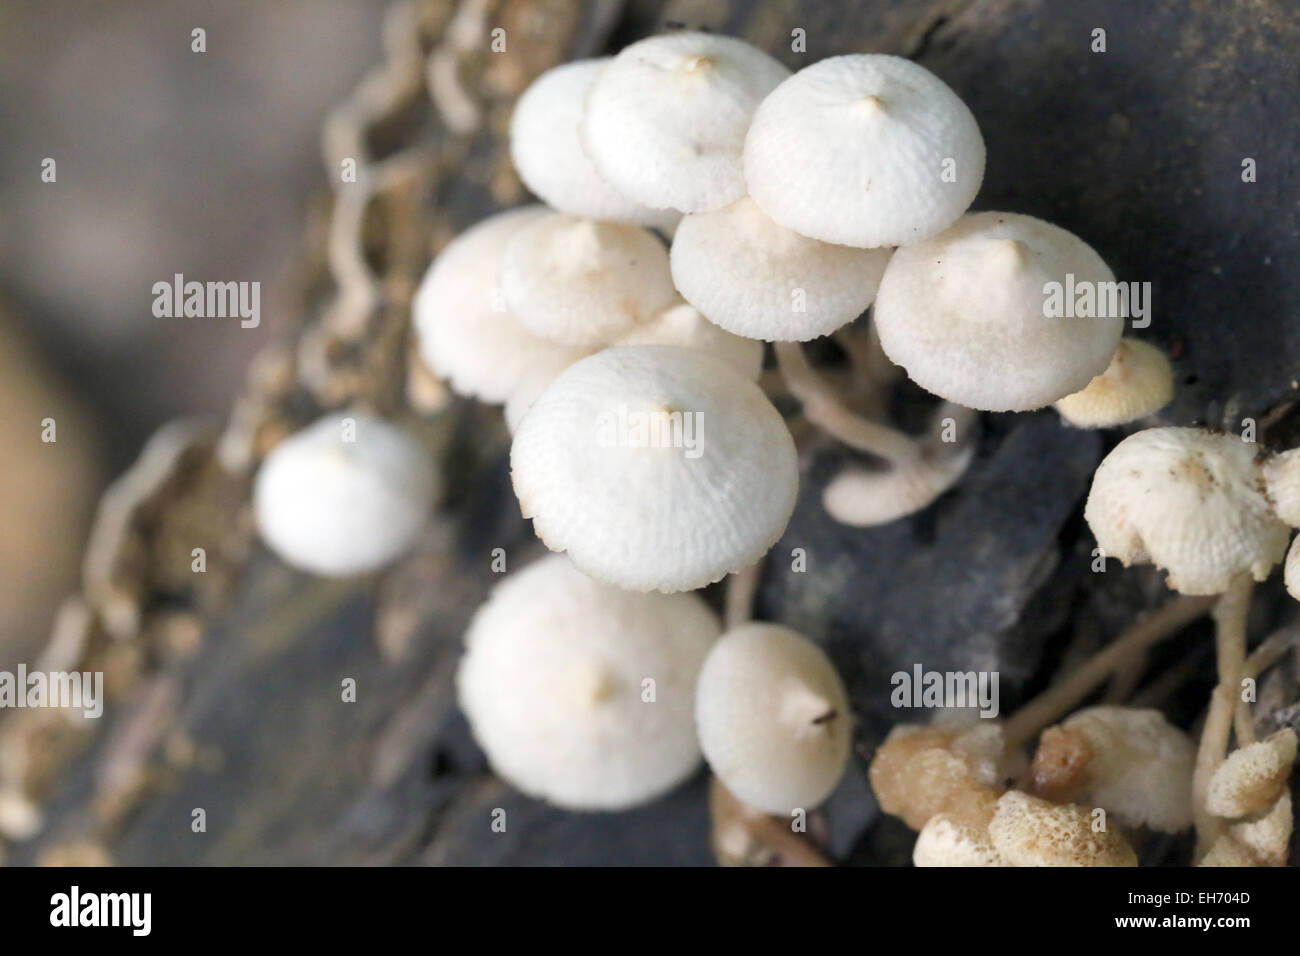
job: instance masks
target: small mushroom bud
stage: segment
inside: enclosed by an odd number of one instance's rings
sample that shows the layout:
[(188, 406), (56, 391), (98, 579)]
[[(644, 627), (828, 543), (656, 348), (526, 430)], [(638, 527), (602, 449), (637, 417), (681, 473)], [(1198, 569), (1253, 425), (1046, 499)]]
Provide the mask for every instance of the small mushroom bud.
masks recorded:
[(674, 235), (671, 254), (672, 280), (685, 298), (715, 324), (737, 335), (764, 340), (803, 341), (827, 334), (856, 318), (870, 306), (889, 257), (889, 249), (854, 249), (810, 239), (774, 223), (748, 196), (722, 209), (685, 216)]
[(471, 227), (447, 245), (435, 259), (418, 288), (412, 307), (421, 353), (434, 373), (448, 382), (454, 391), (492, 403), (504, 403), (533, 364), (548, 361), (574, 361), (586, 353), (582, 350), (545, 341), (527, 332), (508, 311), (498, 278), (502, 256), (510, 239), (524, 226), (543, 218), (547, 211), (539, 205), (501, 212)]
[(985, 148), (975, 117), (955, 93), (935, 75), (913, 62), (896, 56), (861, 54), (828, 58), (803, 69), (777, 87), (758, 107), (744, 144), (745, 175), (751, 195), (764, 212), (783, 227), (824, 242), (860, 247), (881, 247), (915, 242), (945, 230), (965, 211), (977, 193), (984, 174)]
[(253, 510), (261, 537), (276, 554), (293, 567), (322, 576), (343, 576), (373, 571), (397, 558), (409, 547), (429, 516), (437, 485), (437, 477), (426, 451), (396, 426), (366, 415), (349, 413), (355, 425), (345, 433), (343, 415), (327, 415), (274, 447), (258, 471), (253, 488)]
[(581, 146), (577, 130), (582, 120), (585, 98), (595, 78), (609, 61), (609, 57), (564, 63), (542, 73), (521, 95), (512, 114), (510, 133), (511, 160), (525, 185), (549, 206), (567, 215), (635, 225), (671, 228), (680, 214), (647, 208), (625, 197), (601, 178)]
[(466, 635), (466, 652), (457, 674), (458, 698), (476, 738), (499, 775), (524, 792), (569, 809), (617, 810), (648, 802), (677, 785), (693, 771), (700, 759), (693, 717), (695, 686), (702, 662), (721, 629), (716, 615), (696, 595), (635, 594), (589, 579), (561, 556), (547, 556), (501, 582), (475, 616)]
[(599, 72), (588, 93), (579, 135), (584, 149), (601, 177), (621, 193), (647, 207), (695, 212), (719, 208), (745, 195), (742, 151), (753, 112), (758, 103), (790, 73), (779, 61), (739, 39), (696, 32), (680, 32), (647, 38), (626, 47)]
[(1042, 407), (1081, 390), (1106, 369), (1120, 341), (1124, 318), (1113, 316), (1087, 318), (1048, 315), (1046, 289), (1049, 283), (1113, 282), (1112, 272), (1093, 249), (1066, 230), (1029, 216), (995, 211), (965, 215), (942, 234), (898, 249), (888, 263), (876, 298), (874, 318), (884, 352), (924, 389), (960, 405), (987, 411), (1024, 411)]
[(660, 240), (642, 228), (551, 213), (521, 227), (507, 243), (501, 261), (500, 281), (507, 307), (527, 332), (547, 341), (586, 349), (602, 345), (669, 307), (678, 297), (670, 275), (668, 255)]
[(1132, 827), (1144, 826), (1173, 834), (1192, 824), (1192, 777), (1196, 754), (1194, 745), (1185, 733), (1168, 722), (1158, 710), (1099, 705), (1073, 714), (1062, 726), (1045, 731), (1032, 767), (1036, 793), (1050, 799), (1103, 807), (1121, 824)]
[(1066, 396), (1055, 403), (1056, 410), (1066, 422), (1080, 428), (1108, 428), (1128, 423), (1153, 414), (1169, 402), (1173, 393), (1173, 372), (1168, 360), (1160, 350), (1138, 339), (1122, 338), (1106, 370), (1092, 380), (1083, 390)]
[(921, 830), (930, 819), (977, 791), (992, 793), (995, 800), (1003, 781), (1003, 759), (1000, 729), (995, 725), (982, 725), (972, 728), (956, 725), (896, 725), (878, 749), (869, 769), (871, 786), (883, 811), (904, 820), (912, 829)]
[(566, 551), (577, 566), (593, 576), (631, 590), (690, 591), (754, 563), (780, 536), (793, 510), (799, 477), (793, 442), (781, 416), (758, 387), (720, 360), (697, 350), (664, 346), (610, 348), (572, 365), (547, 387), (520, 423), (511, 451), (512, 477), (523, 515), (532, 518), (537, 535), (553, 550)]
[(1237, 438), (1190, 428), (1152, 428), (1127, 437), (1106, 456), (1095, 473), (1084, 516), (1105, 555), (1118, 558), (1124, 565), (1151, 563), (1166, 571), (1168, 586), (1186, 595), (1222, 594), (1236, 576), (1247, 572), (1262, 581), (1285, 554), (1290, 530), (1274, 515), (1263, 492), (1254, 460), (1256, 447)]
[(1016, 791), (1009, 791), (998, 800), (989, 828), (994, 850), (1010, 865), (1019, 867), (1038, 866), (1058, 867), (1137, 866), (1136, 854), (1122, 835), (1113, 827), (1095, 830), (1093, 812), (1081, 806), (1056, 804)]
[(753, 622), (729, 630), (711, 650), (702, 669), (697, 689), (696, 719), (703, 756), (724, 786), (745, 804), (768, 813), (787, 816), (796, 808), (810, 809), (823, 801), (835, 787), (847, 764), (851, 742), (850, 716), (845, 690), (831, 662), (820, 648), (788, 627)]
[(1211, 777), (1206, 799), (1208, 811), (1227, 819), (1237, 819), (1267, 812), (1285, 791), (1297, 753), (1297, 737), (1293, 730), (1285, 727), (1264, 740), (1251, 743), (1231, 753)]
[(920, 830), (913, 851), (913, 864), (918, 867), (985, 867), (1009, 865), (994, 848), (989, 829), (1000, 794), (988, 787), (961, 791), (951, 800), (944, 811), (931, 817)]

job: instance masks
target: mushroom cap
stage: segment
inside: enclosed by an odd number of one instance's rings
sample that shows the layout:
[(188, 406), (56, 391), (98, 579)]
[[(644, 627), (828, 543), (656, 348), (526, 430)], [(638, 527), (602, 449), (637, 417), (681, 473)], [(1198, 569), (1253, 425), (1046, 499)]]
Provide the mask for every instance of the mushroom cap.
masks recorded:
[[(410, 546), (430, 515), (437, 484), (437, 476), (425, 450), (398, 427), (366, 414), (327, 415), (273, 447), (257, 473), (253, 491), (254, 516), (261, 537), (276, 554), (293, 567), (321, 576), (343, 576), (373, 571), (395, 559)], [(355, 421), (354, 440), (343, 440), (345, 417)]]
[(678, 302), (650, 320), (638, 325), (611, 344), (619, 346), (663, 345), (693, 349), (713, 356), (726, 363), (748, 380), (757, 382), (762, 370), (764, 350), (761, 342), (728, 332), (707, 320), (697, 309), (685, 302)]
[(1254, 461), (1257, 446), (1231, 436), (1212, 434), (1198, 429), (1165, 427), (1144, 430), (1127, 437), (1108, 454), (1095, 472), (1084, 515), (1102, 551), (1125, 564), (1151, 563), (1167, 572), (1167, 586), (1186, 595), (1222, 594), (1235, 576), (1247, 572), (1262, 581), (1285, 553), (1290, 530), (1270, 511)]
[(745, 140), (744, 163), (749, 192), (760, 207), (776, 222), (803, 235), (823, 241), (858, 247), (880, 247), (915, 242), (945, 230), (967, 209), (977, 193), (984, 174), (985, 148), (976, 120), (961, 99), (938, 77), (910, 60), (888, 55), (858, 54), (828, 58), (803, 69), (777, 87), (759, 106)]
[(1284, 569), (1284, 584), (1287, 591), (1295, 600), (1300, 600), (1300, 534), (1292, 542), (1287, 554)]
[(989, 831), (995, 851), (1010, 865), (1019, 867), (1038, 866), (1062, 867), (1085, 866), (1137, 866), (1136, 853), (1114, 827), (1095, 833), (1092, 813), (1081, 806), (1054, 804), (1018, 791), (1009, 791), (998, 800)]
[(1023, 411), (1042, 407), (1080, 390), (1106, 369), (1120, 341), (1124, 318), (1046, 317), (1044, 286), (1050, 282), (1103, 282), (1114, 281), (1110, 269), (1090, 247), (1067, 231), (1033, 217), (1011, 213), (985, 212), (966, 215), (941, 235), (898, 249), (890, 260), (880, 285), (873, 314), (883, 351), (921, 387), (958, 404), (986, 411)]
[(1192, 777), (1197, 749), (1189, 737), (1156, 710), (1113, 706), (1100, 706), (1080, 710), (1063, 723), (1064, 729), (1083, 738), (1091, 755), (1085, 767), (1083, 788), (1074, 796), (1076, 802), (1103, 807), (1125, 826), (1145, 826), (1171, 834), (1192, 825)]
[(1169, 361), (1159, 349), (1141, 340), (1122, 338), (1106, 370), (1096, 377), (1082, 390), (1062, 398), (1055, 403), (1056, 410), (1066, 422), (1079, 428), (1106, 428), (1128, 423), (1152, 414), (1168, 403), (1173, 394), (1173, 373)]
[(913, 851), (913, 864), (918, 867), (991, 867), (1008, 865), (994, 848), (988, 829), (1000, 794), (987, 788), (964, 791), (942, 812), (931, 817), (920, 830)]
[[(721, 630), (717, 617), (697, 595), (635, 594), (592, 580), (577, 570), (562, 556), (549, 555), (503, 580), (476, 614), (465, 637), (466, 651), (457, 673), (457, 693), (474, 735), (498, 775), (523, 792), (571, 809), (616, 810), (647, 802), (677, 785), (693, 771), (700, 759), (693, 718), (694, 687), (704, 658)], [(645, 700), (644, 681), (654, 680), (653, 700)]]
[(510, 146), (512, 161), (526, 187), (547, 204), (562, 213), (587, 218), (670, 229), (676, 222), (678, 213), (648, 208), (626, 197), (601, 178), (580, 144), (578, 129), (583, 115), (585, 98), (594, 79), (611, 58), (606, 57), (565, 63), (543, 72), (518, 99), (510, 124)]
[(721, 207), (745, 195), (742, 153), (752, 115), (761, 100), (791, 73), (787, 68), (761, 50), (735, 38), (695, 32), (679, 32), (645, 39), (627, 46), (602, 69), (589, 89), (578, 135), (598, 174), (625, 196), (652, 208), (696, 212)]
[(775, 624), (751, 623), (728, 630), (711, 649), (699, 676), (696, 700), (696, 719), (700, 745), (708, 764), (725, 787), (745, 804), (768, 813), (788, 816), (796, 808), (810, 809), (824, 800), (837, 784), (847, 764), (851, 744), (850, 717), (845, 690), (831, 661), (820, 648), (792, 629)]
[(871, 303), (889, 257), (889, 250), (852, 248), (809, 239), (772, 221), (748, 196), (720, 209), (687, 215), (678, 226), (671, 248), (672, 281), (685, 298), (715, 324), (737, 335), (766, 340), (805, 341), (829, 333), (859, 316)]
[(568, 356), (548, 356), (541, 359), (526, 371), (504, 405), (504, 416), (508, 430), (513, 435), (536, 399), (559, 375), (578, 359), (592, 353), (584, 350), (575, 359)]
[(552, 213), (522, 226), (507, 243), (500, 265), (500, 280), (507, 307), (526, 331), (548, 341), (589, 349), (629, 330), (668, 307), (678, 298), (670, 274), (668, 254), (660, 240), (642, 228)]
[(515, 434), (511, 456), (513, 483), (524, 517), (532, 517), (537, 534), (552, 550), (565, 551), (585, 573), (631, 590), (691, 591), (755, 562), (780, 536), (792, 512), (797, 491), (798, 469), (793, 441), (781, 417), (760, 389), (719, 359), (695, 350), (666, 346), (610, 348), (569, 366), (536, 400)]
[(1280, 519), (1292, 527), (1300, 527), (1300, 449), (1294, 449), (1271, 456), (1264, 464), (1263, 468), (1266, 490), (1273, 504), (1274, 511)]
[(953, 809), (976, 793), (995, 792), (1002, 781), (1004, 766), (1003, 742), (1000, 725), (984, 723), (969, 728), (957, 724), (895, 725), (877, 751), (868, 770), (873, 791), (883, 812), (900, 818), (913, 829), (920, 830), (936, 815)]
[(1294, 826), (1290, 787), (1284, 786), (1282, 794), (1268, 811), (1258, 818), (1235, 823), (1229, 827), (1227, 837), (1235, 842), (1251, 856), (1253, 865), (1276, 866), (1286, 866), (1290, 840)]
[(1260, 814), (1269, 810), (1285, 792), (1297, 752), (1297, 739), (1295, 731), (1286, 727), (1263, 740), (1254, 742), (1231, 753), (1211, 776), (1206, 796), (1207, 809), (1218, 817), (1234, 819)]
[(570, 347), (544, 341), (527, 332), (508, 311), (498, 281), (501, 259), (507, 244), (519, 229), (542, 218), (547, 212), (542, 206), (530, 206), (498, 213), (472, 227), (450, 242), (437, 256), (421, 282), (413, 301), (413, 313), (422, 355), (436, 375), (448, 381), (456, 392), (492, 403), (504, 403), (531, 364), (543, 361), (547, 356), (581, 355)]

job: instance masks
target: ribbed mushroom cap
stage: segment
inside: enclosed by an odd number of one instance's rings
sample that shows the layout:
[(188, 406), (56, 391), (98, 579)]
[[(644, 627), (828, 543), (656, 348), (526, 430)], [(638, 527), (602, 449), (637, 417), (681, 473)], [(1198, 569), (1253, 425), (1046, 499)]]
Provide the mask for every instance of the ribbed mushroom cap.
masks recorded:
[(809, 239), (775, 223), (748, 196), (721, 209), (685, 216), (675, 232), (671, 254), (672, 278), (681, 294), (715, 324), (735, 334), (761, 340), (804, 341), (824, 335), (853, 320), (871, 304), (889, 256), (889, 250), (849, 248)]
[(524, 226), (542, 218), (547, 211), (539, 205), (501, 212), (471, 227), (447, 245), (435, 259), (421, 283), (414, 298), (413, 312), (421, 353), (435, 374), (448, 381), (455, 391), (492, 403), (504, 403), (528, 367), (548, 356), (581, 355), (572, 348), (544, 341), (527, 332), (508, 311), (498, 281), (501, 259), (509, 240)]
[(661, 345), (606, 349), (569, 367), (545, 390), (522, 421), (511, 448), (512, 476), (523, 515), (532, 518), (537, 535), (553, 550), (567, 551), (576, 565), (590, 575), (631, 590), (690, 591), (755, 562), (780, 536), (793, 509), (799, 476), (793, 442), (783, 420), (759, 388), (718, 359), (694, 350)]
[(625, 48), (599, 73), (588, 92), (579, 136), (599, 175), (621, 193), (649, 207), (693, 212), (719, 208), (745, 195), (742, 153), (747, 129), (757, 104), (791, 73), (767, 54), (735, 38), (694, 32), (681, 32), (647, 38)]
[(1267, 492), (1273, 504), (1274, 510), (1278, 517), (1292, 527), (1300, 527), (1300, 449), (1293, 449), (1273, 456), (1264, 463), (1263, 471)]
[(592, 348), (634, 328), (672, 304), (678, 298), (670, 274), (668, 254), (659, 239), (642, 228), (551, 213), (521, 227), (508, 243), (502, 256), (500, 280), (507, 307), (527, 332), (546, 340), (580, 348)]
[(1254, 461), (1257, 446), (1232, 436), (1211, 434), (1194, 428), (1153, 428), (1130, 435), (1108, 454), (1095, 473), (1084, 516), (1103, 552), (1127, 565), (1151, 563), (1166, 571), (1168, 587), (1187, 595), (1221, 594), (1236, 576), (1246, 572), (1263, 581), (1285, 553), (1290, 530), (1270, 511)]
[(946, 229), (967, 209), (979, 189), (984, 174), (985, 148), (976, 120), (960, 98), (936, 76), (914, 62), (895, 56), (858, 54), (828, 58), (801, 70), (771, 93), (759, 106), (745, 141), (744, 160), (749, 192), (760, 207), (778, 223), (808, 237), (860, 248), (913, 243)]
[(571, 809), (616, 810), (647, 802), (677, 785), (695, 769), (700, 757), (692, 715), (695, 686), (702, 662), (721, 629), (716, 616), (697, 595), (638, 595), (595, 581), (577, 571), (563, 556), (548, 556), (505, 579), (476, 614), (466, 635), (466, 652), (457, 672), (458, 697), (473, 732), (498, 774), (521, 791)]
[(741, 802), (771, 814), (788, 815), (797, 808), (810, 809), (826, 798), (838, 782), (847, 763), (851, 742), (850, 716), (845, 691), (833, 665), (821, 649), (790, 628), (772, 624), (750, 623), (729, 630), (714, 646), (705, 661), (697, 688), (696, 720), (701, 748), (714, 774)]
[(1032, 217), (1010, 213), (987, 212), (967, 215), (939, 236), (898, 249), (890, 260), (878, 291), (873, 316), (884, 352), (923, 388), (958, 404), (986, 411), (1023, 411), (1042, 407), (1080, 390), (1106, 369), (1118, 345), (1124, 324), (1123, 318), (1045, 317), (1045, 285), (1050, 282), (1102, 282), (1114, 281), (1110, 269), (1091, 248), (1067, 231)]
[(1099, 832), (1093, 830), (1093, 814), (1085, 807), (1054, 804), (1017, 791), (1009, 791), (999, 799), (989, 830), (994, 849), (1009, 865), (1021, 867), (1137, 866), (1136, 853), (1113, 826)]
[[(760, 342), (731, 334), (712, 324), (689, 304), (679, 302), (648, 321), (638, 324), (606, 346), (669, 345), (695, 349), (718, 358), (752, 381), (757, 381), (762, 370), (763, 347)], [(505, 405), (505, 416), (508, 427), (512, 434), (517, 430), (519, 422), (536, 399), (559, 374), (577, 359), (566, 359), (561, 362), (542, 362), (531, 367)]]
[(1207, 809), (1217, 816), (1234, 819), (1260, 814), (1269, 810), (1285, 791), (1297, 753), (1297, 737), (1293, 730), (1286, 727), (1263, 740), (1254, 742), (1231, 753), (1212, 775), (1206, 797)]
[(1122, 338), (1106, 370), (1091, 381), (1083, 390), (1066, 396), (1055, 403), (1056, 410), (1067, 423), (1082, 428), (1107, 428), (1127, 423), (1152, 414), (1168, 403), (1173, 394), (1173, 372), (1168, 360), (1158, 348), (1137, 339)]
[(1083, 773), (1083, 786), (1073, 797), (1075, 802), (1104, 808), (1116, 819), (1129, 827), (1145, 826), (1171, 834), (1192, 825), (1192, 778), (1196, 751), (1191, 739), (1156, 710), (1101, 705), (1077, 712), (1062, 724), (1064, 730), (1083, 739), (1090, 755)]
[(621, 194), (601, 178), (581, 146), (577, 131), (583, 115), (585, 97), (598, 72), (609, 62), (609, 57), (564, 63), (544, 72), (519, 96), (510, 125), (511, 158), (524, 184), (543, 201), (560, 212), (579, 217), (663, 228), (675, 225), (678, 213), (647, 208)]
[[(414, 540), (430, 513), (437, 485), (436, 473), (426, 452), (400, 429), (384, 421), (358, 413), (328, 415), (276, 445), (261, 466), (254, 483), (253, 504), (257, 527), (265, 543), (292, 567), (322, 576), (343, 576), (373, 571), (398, 557)], [(344, 418), (354, 420), (353, 440), (344, 440)]]

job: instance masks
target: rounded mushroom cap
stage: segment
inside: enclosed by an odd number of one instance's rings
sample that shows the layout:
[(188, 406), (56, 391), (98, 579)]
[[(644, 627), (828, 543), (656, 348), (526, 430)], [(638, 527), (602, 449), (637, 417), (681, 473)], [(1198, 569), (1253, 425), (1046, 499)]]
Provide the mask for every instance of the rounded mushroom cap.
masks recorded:
[(1038, 866), (1063, 867), (1086, 866), (1137, 866), (1134, 850), (1116, 830), (1109, 828), (1100, 832), (1094, 832), (1092, 812), (1080, 806), (1054, 804), (1017, 791), (1009, 791), (999, 799), (989, 829), (994, 849), (1010, 865), (1019, 867)]
[(530, 366), (548, 356), (581, 355), (569, 347), (544, 341), (528, 333), (508, 311), (498, 281), (501, 259), (508, 242), (519, 229), (542, 218), (547, 212), (542, 206), (529, 206), (496, 214), (465, 231), (439, 253), (422, 280), (413, 301), (413, 313), (421, 353), (435, 374), (449, 382), (454, 391), (492, 403), (504, 403)]
[(777, 87), (759, 106), (745, 140), (744, 163), (749, 192), (760, 207), (776, 222), (803, 235), (848, 246), (875, 247), (913, 243), (946, 229), (966, 210), (977, 193), (984, 174), (985, 148), (975, 117), (957, 95), (934, 74), (907, 59), (885, 55), (859, 54), (828, 58), (803, 69)]
[(1269, 810), (1285, 791), (1297, 753), (1297, 737), (1293, 730), (1285, 728), (1260, 741), (1254, 742), (1231, 753), (1211, 776), (1206, 797), (1207, 809), (1217, 816), (1233, 819), (1261, 814)]
[(889, 256), (889, 250), (849, 248), (809, 239), (775, 223), (748, 196), (721, 209), (685, 216), (675, 232), (671, 253), (672, 279), (683, 296), (715, 324), (738, 335), (770, 341), (805, 341), (831, 332), (857, 317), (871, 304)]
[(1072, 796), (1076, 802), (1103, 807), (1125, 826), (1145, 826), (1171, 834), (1192, 825), (1192, 778), (1196, 753), (1195, 745), (1183, 731), (1169, 723), (1159, 711), (1115, 706), (1100, 706), (1079, 711), (1063, 723), (1063, 730), (1082, 739), (1090, 756), (1083, 769), (1082, 787)]
[(654, 235), (639, 227), (608, 223), (553, 213), (521, 227), (509, 241), (502, 256), (500, 278), (507, 307), (526, 331), (549, 341), (582, 348), (595, 347), (631, 329), (668, 307), (678, 297), (672, 282), (667, 251)]
[(1274, 516), (1260, 487), (1253, 444), (1191, 428), (1154, 428), (1135, 433), (1116, 446), (1096, 469), (1084, 516), (1103, 552), (1125, 564), (1151, 563), (1167, 572), (1167, 586), (1187, 595), (1221, 594), (1237, 575), (1249, 572), (1262, 581), (1285, 553), (1290, 529)]
[(695, 32), (681, 32), (647, 38), (626, 47), (599, 73), (588, 92), (579, 133), (583, 147), (601, 177), (621, 193), (649, 207), (693, 212), (719, 208), (746, 194), (742, 156), (747, 131), (756, 105), (791, 72), (765, 53), (735, 38)]
[(538, 398), (516, 432), (511, 455), (513, 483), (525, 517), (532, 517), (537, 534), (552, 550), (567, 551), (576, 566), (595, 577), (632, 590), (691, 591), (755, 562), (779, 538), (793, 510), (799, 474), (793, 441), (781, 417), (760, 389), (719, 359), (694, 350), (660, 345), (607, 349), (570, 366)]
[(695, 307), (680, 301), (649, 321), (635, 327), (612, 344), (620, 346), (665, 345), (693, 349), (713, 356), (726, 363), (748, 380), (757, 382), (762, 370), (764, 350), (760, 342), (728, 332), (710, 322)]
[(774, 624), (750, 623), (729, 630), (714, 646), (704, 663), (697, 688), (696, 719), (702, 752), (714, 773), (730, 792), (747, 805), (772, 814), (788, 815), (797, 808), (810, 809), (826, 798), (838, 782), (847, 764), (851, 744), (850, 717), (845, 690), (831, 662), (821, 649), (794, 630)]
[(1106, 370), (1091, 381), (1083, 390), (1066, 396), (1055, 403), (1056, 410), (1066, 422), (1079, 428), (1107, 428), (1127, 423), (1152, 414), (1168, 403), (1173, 394), (1173, 372), (1168, 360), (1158, 348), (1137, 339), (1122, 338)]
[[(466, 651), (456, 675), (459, 703), (496, 773), (523, 792), (566, 808), (616, 810), (643, 803), (673, 788), (693, 771), (700, 759), (693, 718), (694, 691), (701, 664), (721, 629), (716, 615), (695, 595), (648, 595), (628, 592), (587, 578), (560, 555), (547, 556), (501, 582), (473, 619), (465, 637)], [(653, 680), (653, 699), (645, 699), (646, 680)]]
[(919, 725), (902, 724), (894, 726), (876, 752), (869, 769), (870, 783), (882, 810), (903, 820), (913, 829), (920, 830), (936, 815), (950, 810), (974, 794), (992, 793), (994, 800), (1003, 777), (1003, 743), (1000, 725), (982, 724), (970, 728), (959, 725)]
[(1266, 489), (1278, 517), (1292, 527), (1300, 527), (1300, 449), (1294, 449), (1273, 456), (1267, 460), (1263, 466)]
[(988, 827), (993, 817), (999, 794), (987, 789), (965, 791), (942, 812), (931, 817), (920, 830), (913, 851), (913, 864), (918, 867), (991, 867), (1008, 865), (994, 848)]
[(431, 510), (437, 483), (436, 473), (424, 449), (393, 424), (359, 413), (328, 415), (274, 446), (261, 467), (254, 482), (253, 505), (257, 527), (265, 543), (290, 566), (321, 576), (343, 576), (372, 571), (392, 561), (408, 548), (423, 526)]
[(600, 177), (582, 147), (577, 132), (583, 116), (585, 98), (593, 81), (610, 57), (567, 62), (542, 73), (522, 94), (516, 104), (510, 127), (511, 158), (525, 186), (558, 212), (586, 218), (664, 228), (674, 226), (679, 214), (648, 208), (622, 195)]
[(1080, 390), (1107, 367), (1120, 341), (1124, 318), (1046, 317), (1045, 285), (1054, 282), (1113, 282), (1112, 272), (1091, 248), (1067, 231), (1032, 217), (1013, 213), (986, 212), (967, 215), (939, 236), (898, 249), (888, 263), (878, 292), (873, 315), (884, 352), (921, 387), (953, 402), (985, 411), (1023, 411), (1042, 407)]
[(1288, 551), (1284, 568), (1284, 585), (1289, 594), (1296, 600), (1300, 600), (1300, 534), (1293, 541)]

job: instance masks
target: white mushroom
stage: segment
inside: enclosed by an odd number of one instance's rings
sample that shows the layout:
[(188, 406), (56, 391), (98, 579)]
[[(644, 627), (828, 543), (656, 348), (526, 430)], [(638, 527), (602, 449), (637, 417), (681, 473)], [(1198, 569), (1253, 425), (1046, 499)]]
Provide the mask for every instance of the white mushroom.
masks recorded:
[(757, 104), (790, 73), (769, 55), (735, 38), (694, 32), (682, 32), (647, 38), (624, 48), (597, 76), (588, 93), (580, 133), (580, 141), (601, 177), (623, 194), (648, 207), (693, 212), (719, 208), (745, 195), (742, 155), (746, 132)]
[(1153, 414), (1169, 402), (1173, 394), (1173, 372), (1168, 360), (1160, 350), (1140, 339), (1122, 338), (1107, 368), (1080, 391), (1062, 398), (1055, 403), (1056, 410), (1066, 422), (1079, 428), (1106, 428), (1128, 423)]
[(848, 760), (851, 745), (850, 718), (845, 690), (832, 664), (823, 651), (793, 629), (773, 624), (749, 623), (730, 630), (718, 641), (705, 660), (697, 688), (696, 718), (701, 748), (713, 772), (736, 797), (746, 804), (769, 813), (787, 816), (796, 809), (810, 809), (824, 800), (839, 781)]
[(563, 556), (548, 556), (505, 579), (476, 614), (465, 637), (466, 652), (457, 672), (458, 697), (475, 737), (499, 775), (522, 791), (568, 809), (618, 810), (646, 802), (676, 786), (694, 770), (700, 759), (693, 718), (694, 687), (705, 655), (721, 630), (717, 617), (697, 595), (638, 595), (592, 580), (571, 566)]
[(936, 76), (914, 62), (895, 56), (860, 54), (828, 58), (803, 69), (779, 86), (758, 107), (743, 150), (749, 193), (768, 216), (784, 226), (810, 238), (851, 246), (876, 247), (916, 242), (946, 229), (967, 209), (979, 189), (984, 173), (985, 147), (974, 117), (956, 94)]
[(1017, 791), (1009, 791), (999, 799), (989, 828), (994, 850), (1010, 865), (1019, 867), (1038, 866), (1060, 867), (1137, 866), (1136, 854), (1121, 834), (1112, 827), (1094, 827), (1095, 814), (1084, 807), (1054, 804)]
[(412, 307), (421, 353), (435, 374), (448, 381), (455, 391), (492, 403), (504, 403), (530, 366), (556, 356), (576, 360), (582, 351), (542, 340), (524, 330), (507, 309), (498, 281), (501, 258), (509, 241), (519, 229), (544, 217), (547, 211), (539, 205), (501, 212), (471, 227), (447, 245), (435, 259), (418, 288)]
[(1108, 454), (1095, 473), (1084, 516), (1105, 555), (1119, 559), (1125, 566), (1150, 562), (1168, 573), (1168, 586), (1185, 594), (1222, 594), (1236, 576), (1247, 572), (1262, 581), (1285, 554), (1290, 530), (1273, 514), (1260, 487), (1254, 445), (1228, 435), (1217, 435), (1191, 428), (1152, 428), (1127, 437)]
[(1192, 781), (1196, 749), (1191, 739), (1156, 710), (1100, 705), (1077, 712), (1059, 727), (1045, 731), (1032, 769), (1038, 795), (1104, 808), (1120, 823), (1133, 827), (1144, 826), (1171, 833), (1188, 828), (1193, 822)]
[(799, 474), (793, 442), (782, 418), (759, 388), (719, 359), (695, 350), (658, 345), (607, 349), (568, 368), (536, 400), (515, 434), (511, 457), (513, 482), (524, 516), (533, 518), (535, 531), (550, 549), (567, 551), (578, 567), (595, 577), (632, 590), (690, 591), (755, 562), (780, 536), (793, 509)]
[(1067, 231), (1032, 217), (1009, 213), (988, 212), (966, 215), (941, 235), (900, 249), (890, 259), (878, 292), (873, 315), (884, 352), (923, 388), (959, 404), (986, 411), (1023, 411), (1045, 406), (1082, 389), (1106, 369), (1120, 341), (1124, 318), (1047, 316), (1048, 283), (1071, 284), (1113, 282), (1112, 272), (1092, 249)]
[(675, 225), (680, 214), (647, 208), (625, 197), (601, 178), (583, 150), (578, 135), (586, 94), (597, 75), (609, 61), (609, 57), (564, 63), (544, 72), (525, 90), (516, 104), (510, 126), (511, 159), (526, 187), (557, 211), (579, 217), (668, 229)]
[(675, 232), (671, 254), (672, 278), (682, 295), (713, 322), (732, 333), (753, 339), (803, 341), (827, 334), (859, 316), (871, 303), (889, 257), (889, 250), (851, 248), (810, 239), (775, 223), (747, 196), (723, 208), (685, 216)]
[(521, 227), (506, 245), (501, 261), (500, 281), (507, 307), (526, 331), (548, 341), (581, 348), (592, 348), (630, 330), (667, 308), (677, 299), (670, 272), (668, 254), (659, 239), (642, 228), (551, 213)]
[(321, 576), (343, 576), (372, 571), (394, 560), (410, 546), (430, 514), (437, 484), (431, 461), (421, 446), (392, 424), (358, 413), (328, 415), (276, 445), (261, 466), (254, 483), (253, 506), (258, 530), (268, 546), (291, 566)]

